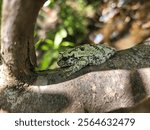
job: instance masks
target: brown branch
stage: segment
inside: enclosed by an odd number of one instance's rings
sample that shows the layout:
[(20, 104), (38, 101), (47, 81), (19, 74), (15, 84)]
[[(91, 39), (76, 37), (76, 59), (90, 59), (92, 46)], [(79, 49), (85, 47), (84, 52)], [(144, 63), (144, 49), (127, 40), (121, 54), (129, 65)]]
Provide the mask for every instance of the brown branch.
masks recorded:
[(1, 54), (6, 75), (9, 76), (16, 77), (17, 79), (21, 79), (30, 76), (32, 72), (31, 71), (31, 67), (32, 69), (35, 64), (36, 60), (35, 61), (35, 56), (33, 40), (34, 27), (38, 13), (45, 0), (4, 0), (3, 2), (2, 17), (1, 38), (1, 45), (2, 43), (1, 50)]
[[(100, 66), (89, 66), (75, 74), (69, 79), (64, 79), (59, 76), (61, 70), (52, 73), (48, 71), (39, 74), (36, 80), (32, 85), (28, 86), (25, 84), (21, 84), (17, 86), (11, 86), (11, 88), (5, 88), (1, 89), (0, 96), (0, 108), (6, 111), (13, 112), (115, 112), (143, 112), (143, 108), (141, 111), (143, 104), (142, 100), (147, 103), (147, 106), (145, 112), (149, 111), (148, 103), (149, 104), (150, 87), (149, 77), (150, 79), (150, 69), (148, 68), (144, 68), (144, 64), (148, 67), (148, 63), (150, 66), (150, 58), (147, 57), (150, 51), (150, 46), (146, 45), (140, 45), (132, 49), (119, 52), (112, 59)], [(116, 69), (111, 70), (110, 65), (114, 64), (114, 62), (118, 62), (114, 65)], [(125, 62), (126, 62), (122, 69), (118, 67)], [(131, 64), (131, 62), (134, 63), (130, 66), (130, 70), (127, 66)], [(137, 54), (134, 52), (138, 48)], [(133, 53), (136, 55), (128, 55)], [(124, 57), (124, 59), (119, 59)], [(127, 69), (124, 68), (127, 67)]]

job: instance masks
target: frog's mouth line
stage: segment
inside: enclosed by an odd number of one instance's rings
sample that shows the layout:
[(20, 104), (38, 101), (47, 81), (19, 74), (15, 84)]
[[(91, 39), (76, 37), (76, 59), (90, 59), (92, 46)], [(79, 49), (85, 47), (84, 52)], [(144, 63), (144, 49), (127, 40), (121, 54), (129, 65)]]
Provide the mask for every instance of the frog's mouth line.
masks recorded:
[(74, 56), (74, 58), (70, 56), (71, 57), (63, 57), (63, 58), (58, 60), (57, 64), (61, 67), (68, 67), (73, 65), (76, 64), (79, 59), (80, 58), (75, 58)]
[[(57, 64), (61, 67), (63, 68), (68, 67), (75, 65), (79, 60), (80, 62), (80, 59), (83, 59), (81, 58), (85, 56), (78, 57), (80, 58), (70, 56), (68, 57), (64, 57), (58, 60)], [(96, 60), (98, 60), (97, 57), (91, 57), (94, 58)], [(90, 58), (90, 57), (91, 56), (87, 57)]]

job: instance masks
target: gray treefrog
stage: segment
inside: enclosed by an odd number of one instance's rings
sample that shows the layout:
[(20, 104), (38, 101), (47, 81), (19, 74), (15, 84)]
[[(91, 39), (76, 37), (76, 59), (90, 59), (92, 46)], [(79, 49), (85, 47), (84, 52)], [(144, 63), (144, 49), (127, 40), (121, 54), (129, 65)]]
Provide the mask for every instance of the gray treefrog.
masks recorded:
[(98, 45), (84, 44), (86, 45), (79, 46), (72, 48), (67, 49), (65, 52), (60, 52), (58, 59), (58, 62), (57, 62), (60, 67), (65, 68), (64, 71), (64, 75), (67, 77), (80, 70), (85, 67), (89, 65), (99, 65), (103, 63), (108, 59), (115, 54), (116, 50), (113, 48), (107, 47), (103, 45)]

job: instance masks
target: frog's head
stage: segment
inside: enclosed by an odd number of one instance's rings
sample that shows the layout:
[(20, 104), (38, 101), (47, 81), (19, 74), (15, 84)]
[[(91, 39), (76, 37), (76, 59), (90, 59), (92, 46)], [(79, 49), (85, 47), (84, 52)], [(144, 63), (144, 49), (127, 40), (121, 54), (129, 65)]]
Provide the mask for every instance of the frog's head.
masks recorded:
[(74, 52), (71, 52), (71, 49), (69, 49), (64, 52), (60, 52), (58, 58), (58, 62), (57, 63), (60, 67), (64, 67), (71, 66), (74, 64), (75, 64), (76, 60), (74, 54)]
[(73, 58), (75, 57), (70, 57), (65, 55), (62, 53), (59, 54), (59, 55), (57, 64), (61, 67), (65, 67), (74, 65), (76, 61), (77, 60)]
[(77, 62), (81, 57), (85, 55), (85, 51), (83, 54), (84, 48), (79, 47), (75, 47), (73, 48), (68, 48), (66, 51), (62, 52), (59, 53), (58, 60), (57, 64), (61, 67), (65, 67), (74, 65), (76, 62), (77, 64)]

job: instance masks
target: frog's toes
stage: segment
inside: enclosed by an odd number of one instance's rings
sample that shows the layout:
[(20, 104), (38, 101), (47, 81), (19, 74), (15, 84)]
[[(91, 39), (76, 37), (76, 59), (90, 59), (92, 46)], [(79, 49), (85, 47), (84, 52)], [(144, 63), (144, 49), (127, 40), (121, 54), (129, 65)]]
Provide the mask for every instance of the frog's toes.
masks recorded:
[(65, 76), (68, 77), (72, 75), (74, 73), (71, 71), (66, 70), (64, 73)]

